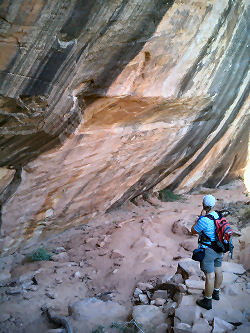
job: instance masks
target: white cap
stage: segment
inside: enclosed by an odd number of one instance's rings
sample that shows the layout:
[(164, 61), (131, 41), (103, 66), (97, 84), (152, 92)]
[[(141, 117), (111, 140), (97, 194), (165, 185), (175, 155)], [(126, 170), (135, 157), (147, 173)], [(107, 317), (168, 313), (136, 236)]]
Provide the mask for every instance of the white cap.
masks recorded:
[(203, 198), (203, 204), (207, 207), (212, 207), (210, 208), (214, 207), (214, 206), (216, 202), (216, 200), (214, 196), (212, 195), (205, 195)]

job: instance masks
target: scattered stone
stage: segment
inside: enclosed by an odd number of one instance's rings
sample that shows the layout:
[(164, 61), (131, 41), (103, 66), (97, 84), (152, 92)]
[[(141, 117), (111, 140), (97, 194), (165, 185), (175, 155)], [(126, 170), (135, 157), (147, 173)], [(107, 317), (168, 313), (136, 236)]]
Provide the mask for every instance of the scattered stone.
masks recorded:
[(55, 293), (51, 291), (47, 291), (45, 294), (46, 296), (52, 299), (55, 299), (56, 298), (56, 294)]
[(8, 318), (9, 320), (11, 316), (9, 315), (11, 314), (5, 313), (0, 312), (0, 322), (4, 322), (8, 320)]
[(215, 317), (214, 316), (213, 325), (213, 333), (222, 333), (227, 332), (234, 329), (234, 326), (226, 321), (222, 320), (221, 318)]
[(51, 258), (52, 261), (59, 262), (64, 262), (69, 260), (69, 257), (67, 253), (65, 252), (61, 252), (61, 253), (53, 255)]
[(6, 290), (6, 294), (10, 295), (14, 295), (21, 294), (22, 293), (22, 289), (20, 288), (12, 288), (8, 290)]
[(160, 306), (161, 306), (166, 303), (166, 299), (160, 298), (156, 298), (155, 301), (155, 305)]
[(55, 282), (58, 284), (61, 284), (63, 281), (59, 278), (55, 278)]
[(71, 316), (74, 321), (75, 319), (79, 326), (79, 332), (82, 332), (83, 324), (86, 332), (91, 331), (95, 329), (99, 326), (109, 326), (113, 322), (125, 321), (130, 311), (125, 307), (113, 301), (109, 301), (105, 302), (99, 299), (93, 297), (91, 298), (87, 298), (76, 302), (70, 305), (68, 309)]
[(169, 280), (172, 282), (178, 284), (183, 284), (184, 280), (181, 274), (176, 274)]
[(114, 249), (111, 253), (110, 258), (113, 259), (123, 258), (124, 257), (120, 251), (116, 249), (115, 251)]
[(76, 278), (80, 278), (81, 277), (81, 273), (78, 271), (74, 273), (74, 277)]
[(116, 269), (111, 273), (115, 274), (120, 270)]
[(139, 299), (141, 303), (145, 304), (149, 304), (149, 300), (147, 296), (148, 295), (143, 294), (139, 294)]
[(66, 330), (62, 328), (58, 328), (56, 329), (50, 329), (46, 332), (51, 333), (66, 333)]
[(136, 288), (133, 295), (135, 296), (133, 297), (138, 297), (141, 293), (142, 295), (142, 290), (138, 288)]
[(205, 289), (205, 281), (200, 281), (188, 279), (185, 282), (185, 283), (188, 289), (201, 289), (201, 290)]
[(24, 292), (23, 297), (25, 300), (30, 300), (32, 298), (30, 294), (26, 293), (25, 294)]
[(169, 298), (169, 294), (167, 290), (156, 290), (153, 294), (152, 299), (155, 300), (158, 298), (161, 298), (167, 300)]
[(162, 280), (161, 280), (163, 284), (170, 281), (172, 278), (172, 276), (167, 274), (168, 275), (163, 276)]
[(139, 323), (142, 324), (142, 329), (146, 331), (146, 332), (151, 330), (154, 331), (155, 327), (156, 327), (166, 322), (166, 314), (161, 311), (161, 309), (154, 305), (139, 305), (133, 307), (133, 311), (132, 315), (134, 320)]
[(243, 266), (243, 265), (232, 262), (225, 262), (223, 261), (222, 265), (222, 269), (224, 272), (228, 272), (238, 274), (243, 274), (245, 271), (244, 267)]
[(153, 300), (151, 301), (150, 302), (151, 305), (155, 305), (155, 300)]
[(57, 247), (53, 252), (56, 254), (63, 253), (61, 252), (66, 252), (66, 249), (65, 248), (61, 246), (62, 247)]
[(137, 285), (138, 288), (143, 291), (146, 290), (150, 290), (154, 288), (154, 287), (153, 285), (149, 283), (139, 282)]
[(25, 289), (32, 291), (37, 291), (38, 289), (38, 287), (37, 286), (32, 284), (33, 285), (31, 285)]
[(173, 315), (175, 312), (176, 307), (177, 309), (177, 303), (172, 301), (168, 302), (168, 303), (163, 305), (163, 311), (166, 315), (167, 317)]
[(11, 279), (11, 275), (9, 270), (8, 269), (4, 269), (0, 271), (0, 287), (6, 285), (7, 282)]

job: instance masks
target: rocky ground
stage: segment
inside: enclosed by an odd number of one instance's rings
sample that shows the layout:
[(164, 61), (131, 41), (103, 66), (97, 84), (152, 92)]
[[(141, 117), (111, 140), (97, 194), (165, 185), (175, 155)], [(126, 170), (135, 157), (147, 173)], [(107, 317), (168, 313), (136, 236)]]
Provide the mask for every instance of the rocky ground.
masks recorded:
[[(110, 332), (144, 332), (161, 333), (170, 331), (172, 326), (173, 332), (249, 332), (250, 308), (250, 242), (249, 199), (246, 195), (246, 190), (241, 182), (235, 182), (215, 190), (203, 188), (186, 195), (176, 202), (161, 202), (154, 195), (145, 200), (140, 197), (117, 210), (93, 220), (90, 224), (69, 230), (60, 235), (1, 259), (0, 288), (1, 303), (0, 310), (0, 333), (63, 332), (62, 328), (69, 323), (75, 333)], [(224, 260), (224, 279), (221, 300), (213, 302), (213, 310), (207, 311), (195, 305), (195, 300), (201, 296), (204, 285), (204, 278), (199, 269), (198, 263), (190, 259), (193, 250), (197, 244), (197, 237), (189, 234), (190, 227), (200, 213), (202, 198), (205, 193), (213, 193), (217, 199), (217, 209), (230, 208), (232, 213), (229, 219), (233, 225), (235, 249), (233, 259), (226, 254)], [(30, 256), (37, 248), (44, 248), (52, 257), (50, 261), (30, 261)], [(58, 325), (49, 320), (48, 315), (52, 318), (60, 315)], [(64, 332), (70, 332), (69, 327)]]

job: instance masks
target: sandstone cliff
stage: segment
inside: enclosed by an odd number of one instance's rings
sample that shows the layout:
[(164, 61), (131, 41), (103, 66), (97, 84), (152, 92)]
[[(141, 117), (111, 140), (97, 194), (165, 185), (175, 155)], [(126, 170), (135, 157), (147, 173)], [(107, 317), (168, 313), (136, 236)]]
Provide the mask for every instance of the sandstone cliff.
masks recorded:
[(247, 156), (249, 129), (249, 2), (245, 0), (174, 1), (170, 0), (63, 1), (27, 0), (14, 1), (8, 0), (0, 5), (1, 32), (0, 87), (1, 102), (0, 119), (0, 166), (11, 168), (7, 177), (5, 172), (4, 188), (1, 195), (3, 248), (5, 252), (72, 226), (86, 222), (100, 213), (119, 206), (123, 202), (151, 189), (155, 190), (166, 187), (183, 193), (201, 184), (215, 186), (243, 174)]

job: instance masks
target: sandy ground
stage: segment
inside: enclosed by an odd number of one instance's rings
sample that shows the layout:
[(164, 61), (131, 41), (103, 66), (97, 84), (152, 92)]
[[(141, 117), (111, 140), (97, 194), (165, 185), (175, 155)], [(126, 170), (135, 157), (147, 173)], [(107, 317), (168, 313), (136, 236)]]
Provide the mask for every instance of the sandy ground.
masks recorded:
[[(14, 283), (0, 288), (1, 298), (0, 313), (5, 314), (4, 321), (0, 321), (0, 332), (8, 333), (23, 332), (45, 332), (48, 327), (47, 320), (41, 316), (41, 305), (52, 306), (63, 315), (68, 315), (68, 305), (73, 302), (89, 296), (97, 296), (104, 300), (108, 298), (115, 300), (128, 307), (132, 307), (131, 299), (136, 284), (157, 276), (172, 275), (176, 272), (179, 259), (191, 257), (193, 249), (197, 247), (197, 236), (189, 236), (188, 231), (201, 211), (203, 195), (211, 192), (217, 199), (217, 209), (232, 207), (233, 212), (230, 218), (234, 229), (239, 235), (241, 230), (250, 224), (250, 221), (240, 218), (250, 206), (245, 187), (238, 181), (215, 190), (203, 188), (190, 194), (183, 195), (181, 200), (174, 202), (161, 202), (154, 195), (146, 201), (139, 197), (134, 203), (128, 203), (118, 210), (112, 212), (101, 217), (87, 225), (69, 230), (40, 244), (33, 248), (23, 249), (20, 253), (1, 259), (2, 269), (10, 270), (12, 281), (31, 281), (27, 288)], [(42, 246), (50, 253), (59, 253), (53, 256), (53, 261), (44, 262), (27, 262), (26, 258), (34, 249)], [(248, 252), (240, 250), (239, 236), (234, 236), (235, 251), (233, 261), (249, 264)], [(231, 260), (226, 253), (224, 260)]]

